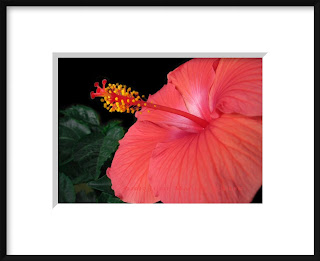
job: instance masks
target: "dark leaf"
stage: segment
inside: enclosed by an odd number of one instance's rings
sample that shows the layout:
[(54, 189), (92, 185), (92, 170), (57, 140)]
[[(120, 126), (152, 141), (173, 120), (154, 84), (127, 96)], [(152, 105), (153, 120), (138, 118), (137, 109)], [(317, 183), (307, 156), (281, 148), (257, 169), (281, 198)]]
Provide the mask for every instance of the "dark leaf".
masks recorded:
[(74, 203), (75, 201), (75, 191), (73, 185), (71, 181), (65, 174), (60, 172), (59, 174), (59, 178), (58, 197), (58, 202), (61, 203)]
[(73, 153), (73, 157), (74, 159), (84, 171), (88, 173), (95, 181), (100, 175), (100, 171), (105, 161), (109, 159), (116, 150), (118, 146), (118, 142), (123, 136), (124, 132), (122, 127), (118, 126), (114, 126), (107, 131), (105, 135), (101, 133), (92, 133), (84, 137), (78, 141), (74, 148)]
[(75, 105), (63, 110), (59, 111), (66, 116), (73, 118), (83, 123), (92, 125), (96, 125), (96, 126), (100, 125), (100, 122), (98, 114), (91, 108), (86, 106), (80, 105)]
[(89, 127), (71, 118), (61, 118), (63, 119), (59, 119), (59, 165), (63, 165), (72, 160), (72, 150), (74, 145), (78, 140), (86, 135), (90, 134), (91, 132)]
[(105, 174), (104, 176), (98, 179), (99, 180), (92, 181), (88, 183), (88, 186), (92, 187), (92, 188), (100, 191), (105, 192), (111, 195), (114, 195), (114, 192), (111, 187), (111, 181)]
[(68, 163), (59, 167), (59, 171), (61, 171), (65, 173), (71, 180), (73, 184), (78, 184), (87, 182), (93, 179), (91, 175), (88, 174), (85, 169), (81, 168), (79, 164), (77, 162), (73, 161), (72, 161)]
[(116, 127), (120, 126), (121, 122), (120, 120), (110, 120), (107, 125), (103, 127), (103, 132), (106, 133), (111, 129), (115, 127)]
[(98, 203), (126, 203), (124, 202), (118, 198), (111, 195), (107, 193), (103, 192), (102, 192), (100, 196), (98, 198)]
[(79, 203), (97, 203), (96, 193), (95, 193), (93, 189), (88, 186), (84, 183), (76, 185), (74, 185), (74, 186), (76, 193), (76, 202)]

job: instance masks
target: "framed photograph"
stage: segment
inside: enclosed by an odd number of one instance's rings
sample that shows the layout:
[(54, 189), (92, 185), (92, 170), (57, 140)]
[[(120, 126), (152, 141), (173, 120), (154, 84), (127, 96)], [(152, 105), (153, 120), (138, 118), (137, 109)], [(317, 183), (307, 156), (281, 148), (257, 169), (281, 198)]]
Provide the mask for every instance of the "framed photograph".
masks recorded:
[(303, 255), (307, 259), (319, 258), (319, 179), (314, 168), (314, 92), (319, 82), (319, 2), (286, 2), (274, 7), (272, 3), (218, 2), (168, 3), (160, 0), (152, 3), (99, 1), (1, 2), (1, 156), (1, 258), (20, 259), (41, 256), (52, 259), (96, 259), (120, 255), (184, 255), (208, 255), (220, 259), (265, 259), (272, 255), (280, 259)]
[[(114, 54), (90, 54), (65, 54), (54, 54), (54, 77), (58, 85), (53, 88), (58, 91), (57, 100), (59, 112), (58, 117), (58, 163), (54, 164), (59, 170), (55, 171), (58, 182), (58, 188), (54, 188), (54, 199), (58, 193), (58, 203), (157, 203), (239, 203), (262, 202), (262, 58), (263, 54), (254, 53), (237, 58), (237, 54), (208, 54), (178, 54), (189, 58), (175, 58), (170, 54)], [(109, 83), (106, 77), (120, 82)], [(81, 79), (74, 88), (74, 79)]]

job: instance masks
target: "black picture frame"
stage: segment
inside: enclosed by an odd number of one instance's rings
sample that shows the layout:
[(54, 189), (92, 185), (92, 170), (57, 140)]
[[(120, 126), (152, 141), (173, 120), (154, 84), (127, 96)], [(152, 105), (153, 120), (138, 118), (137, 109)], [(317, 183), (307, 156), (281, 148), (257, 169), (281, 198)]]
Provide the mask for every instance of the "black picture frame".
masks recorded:
[[(137, 0), (133, 1), (127, 0), (45, 0), (0, 0), (0, 24), (1, 28), (0, 57), (0, 82), (1, 86), (0, 105), (1, 128), (0, 129), (1, 166), (0, 185), (0, 207), (1, 211), (0, 220), (0, 260), (88, 260), (116, 260), (124, 257), (122, 256), (62, 256), (58, 255), (54, 256), (15, 256), (7, 255), (7, 190), (7, 114), (7, 58), (7, 7), (14, 6), (284, 6), (288, 7), (293, 6), (314, 6), (314, 94), (316, 99), (319, 86), (319, 8), (320, 5), (319, 0), (263, 0), (259, 1), (247, 0), (157, 0)], [(264, 255), (256, 256), (222, 256), (218, 255), (214, 256), (185, 256), (179, 258), (188, 259), (198, 259), (207, 260), (211, 259), (218, 260), (320, 260), (320, 243), (319, 239), (320, 233), (319, 222), (320, 218), (319, 213), (320, 204), (319, 199), (319, 192), (320, 186), (317, 161), (315, 156), (314, 176), (314, 256), (287, 256), (283, 255), (279, 256)], [(151, 256), (133, 256), (140, 260), (149, 260)], [(178, 256), (159, 256), (165, 258), (178, 258)], [(318, 142), (317, 136), (315, 136), (315, 149), (317, 148)], [(318, 106), (315, 101), (315, 113)], [(318, 129), (315, 124), (315, 134)], [(127, 258), (133, 258), (128, 255)]]

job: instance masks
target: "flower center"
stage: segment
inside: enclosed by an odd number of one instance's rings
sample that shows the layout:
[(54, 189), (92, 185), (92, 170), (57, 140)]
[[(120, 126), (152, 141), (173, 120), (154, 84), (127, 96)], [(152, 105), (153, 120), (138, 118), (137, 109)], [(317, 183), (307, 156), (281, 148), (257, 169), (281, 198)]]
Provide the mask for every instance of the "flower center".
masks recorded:
[[(186, 112), (165, 106), (156, 104), (143, 100), (144, 94), (140, 97), (138, 92), (132, 90), (126, 86), (118, 83), (114, 84), (109, 83), (106, 87), (107, 81), (105, 78), (102, 82), (102, 88), (97, 81), (94, 85), (97, 88), (95, 92), (90, 92), (91, 100), (97, 97), (101, 97), (101, 102), (104, 102), (104, 107), (110, 112), (119, 112), (134, 113), (144, 107), (151, 108), (157, 110), (165, 111), (179, 115), (189, 119), (195, 122), (204, 128), (208, 125), (208, 122), (196, 116)], [(148, 114), (151, 110), (147, 110)]]

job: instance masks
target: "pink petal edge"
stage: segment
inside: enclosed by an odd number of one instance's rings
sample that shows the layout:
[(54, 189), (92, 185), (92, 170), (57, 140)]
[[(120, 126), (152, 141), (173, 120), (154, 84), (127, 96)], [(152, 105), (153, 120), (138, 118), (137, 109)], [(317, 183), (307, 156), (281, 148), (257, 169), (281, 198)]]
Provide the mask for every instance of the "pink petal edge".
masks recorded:
[(198, 59), (193, 59), (183, 64), (168, 74), (168, 82), (174, 84), (183, 97), (184, 101), (189, 112), (194, 115), (209, 121), (210, 119), (210, 113), (208, 95), (212, 85), (215, 77), (215, 73), (214, 68), (220, 60), (216, 58), (196, 58)]
[(120, 146), (116, 152), (111, 166), (107, 171), (107, 175), (111, 180), (112, 184), (112, 188), (115, 192), (115, 195), (125, 202), (134, 203), (153, 203), (160, 200), (156, 197), (155, 197), (148, 180), (149, 163), (152, 152), (158, 142), (162, 142), (176, 138), (176, 135), (179, 135), (180, 131), (173, 127), (170, 131), (150, 122), (140, 121), (142, 122), (137, 122), (131, 127), (122, 140), (120, 140)]
[(226, 113), (237, 113), (248, 116), (262, 116), (262, 58), (225, 58), (220, 60), (219, 64), (216, 71), (216, 75), (209, 95), (210, 110), (213, 112), (212, 116), (216, 114), (217, 110)]

